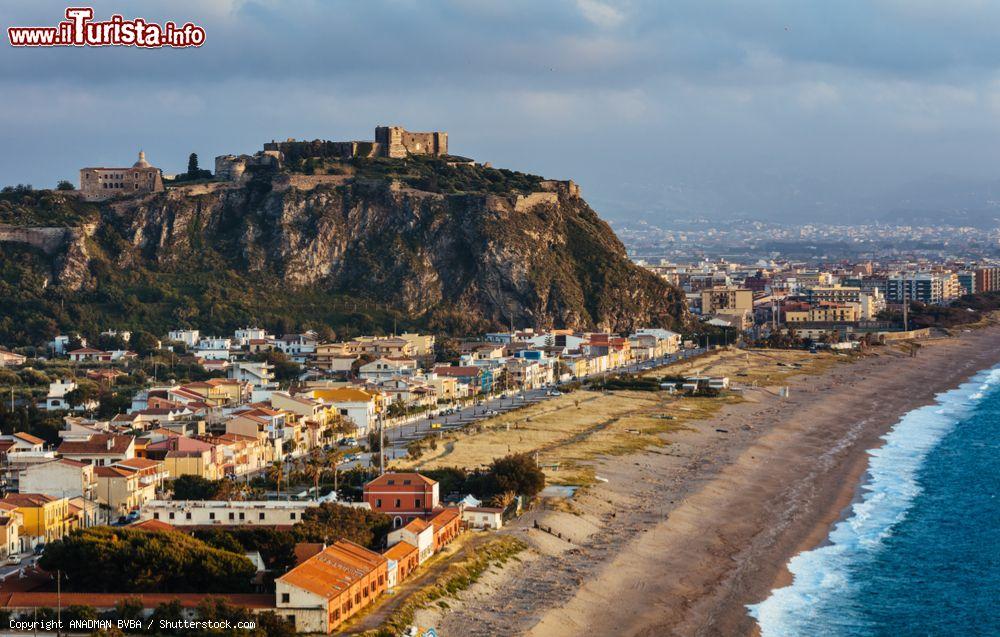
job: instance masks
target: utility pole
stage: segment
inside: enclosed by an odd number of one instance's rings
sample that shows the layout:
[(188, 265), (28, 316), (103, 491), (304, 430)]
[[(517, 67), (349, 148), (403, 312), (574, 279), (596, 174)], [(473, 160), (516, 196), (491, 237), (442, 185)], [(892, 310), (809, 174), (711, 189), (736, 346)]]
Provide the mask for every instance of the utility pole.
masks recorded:
[(378, 418), (379, 426), (379, 464), (380, 476), (385, 473), (385, 463), (384, 440), (384, 421), (381, 411)]
[(61, 636), (61, 570), (57, 570), (57, 616), (56, 633), (57, 637)]

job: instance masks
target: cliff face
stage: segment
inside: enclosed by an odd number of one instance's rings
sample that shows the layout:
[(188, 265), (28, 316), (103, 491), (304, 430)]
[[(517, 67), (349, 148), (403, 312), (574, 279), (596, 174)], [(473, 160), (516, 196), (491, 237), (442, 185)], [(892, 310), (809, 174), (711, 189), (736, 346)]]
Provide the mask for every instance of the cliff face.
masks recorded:
[(319, 185), (305, 191), (292, 187), (257, 183), (238, 188), (223, 187), (198, 195), (175, 191), (113, 206), (107, 217), (131, 247), (116, 256), (116, 265), (125, 269), (140, 259), (155, 263), (157, 269), (181, 270), (198, 251), (212, 251), (253, 280), (275, 279), (292, 288), (317, 287), (378, 301), (414, 315), (463, 317), (467, 322), (494, 326), (517, 325), (627, 329), (638, 326), (675, 325), (683, 313), (683, 296), (656, 277), (628, 262), (623, 245), (582, 199), (563, 190), (546, 202), (518, 211), (516, 196), (476, 195), (439, 195), (382, 184)]
[[(632, 264), (614, 233), (577, 194), (562, 186), (545, 197), (524, 198), (514, 194), (438, 194), (407, 187), (391, 180), (347, 180), (302, 184), (284, 175), (239, 185), (217, 184), (184, 188), (104, 205), (95, 227), (70, 230), (64, 249), (51, 256), (56, 288), (64, 294), (100, 294), (106, 281), (141, 271), (145, 279), (198, 277), (219, 273), (216, 295), (241, 294), (239, 287), (265, 289), (272, 295), (319, 292), (376, 303), (431, 329), (457, 330), (533, 326), (626, 330), (641, 326), (678, 327), (686, 318), (683, 295), (652, 274)], [(184, 316), (188, 323), (198, 324), (197, 316)]]

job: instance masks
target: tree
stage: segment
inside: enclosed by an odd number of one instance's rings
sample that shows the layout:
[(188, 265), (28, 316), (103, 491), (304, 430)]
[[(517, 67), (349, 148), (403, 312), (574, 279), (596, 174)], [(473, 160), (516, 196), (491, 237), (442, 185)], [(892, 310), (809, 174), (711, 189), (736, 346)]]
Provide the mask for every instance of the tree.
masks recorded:
[(323, 503), (316, 507), (310, 507), (303, 513), (301, 523), (294, 526), (292, 531), (300, 542), (332, 542), (338, 539), (346, 539), (374, 550), (381, 546), (391, 527), (391, 519), (387, 515), (369, 510), (344, 506), (332, 503)]
[(216, 497), (220, 491), (221, 486), (220, 481), (207, 479), (201, 476), (193, 475), (181, 475), (172, 482), (175, 500), (210, 500)]
[(199, 169), (198, 158), (197, 154), (192, 152), (189, 156), (188, 162), (187, 173), (189, 179), (196, 179), (199, 174)]
[(57, 183), (56, 190), (61, 191), (70, 191), (75, 190), (75, 186), (71, 182), (67, 180), (61, 180)]
[(529, 497), (537, 495), (545, 486), (545, 474), (538, 466), (534, 458), (528, 453), (511, 455), (495, 460), (488, 470), (493, 494), (511, 492)]
[(268, 477), (276, 483), (276, 490), (278, 495), (280, 496), (282, 483), (284, 479), (285, 466), (283, 460), (277, 459), (267, 470)]
[(154, 592), (185, 592), (208, 593), (249, 592), (256, 568), (245, 556), (215, 548), (199, 540), (174, 531), (158, 532), (124, 528), (92, 527), (75, 530), (62, 539), (48, 544), (39, 564), (46, 571), (62, 570), (66, 575), (65, 586), (71, 590), (93, 592), (113, 592), (125, 590), (137, 593)]
[(146, 331), (138, 331), (132, 337), (130, 344), (138, 354), (145, 356), (158, 350), (160, 345), (159, 340), (152, 334)]

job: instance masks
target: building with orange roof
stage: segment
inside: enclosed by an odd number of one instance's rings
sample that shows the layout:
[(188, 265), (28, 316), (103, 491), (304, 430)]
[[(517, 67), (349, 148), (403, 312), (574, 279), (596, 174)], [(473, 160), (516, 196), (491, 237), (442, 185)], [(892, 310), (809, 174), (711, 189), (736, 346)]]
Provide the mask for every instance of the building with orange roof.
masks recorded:
[(445, 546), (450, 543), (458, 536), (461, 531), (461, 518), (460, 509), (453, 507), (446, 507), (435, 513), (428, 521), (433, 529), (433, 538), (434, 552), (437, 553)]
[(75, 517), (70, 514), (67, 498), (57, 498), (43, 494), (31, 493), (8, 493), (1, 501), (7, 505), (13, 505), (24, 520), (21, 534), (29, 540), (32, 546), (39, 543), (47, 543), (61, 538), (67, 534), (74, 526)]
[(382, 553), (389, 561), (389, 589), (393, 588), (407, 579), (416, 569), (420, 563), (418, 547), (406, 541), (399, 541)]
[(418, 548), (418, 565), (422, 563), (434, 555), (435, 549), (435, 539), (434, 526), (420, 518), (416, 518), (400, 528), (392, 531), (388, 534), (387, 541), (390, 548), (401, 542), (405, 542)]
[(417, 473), (407, 472), (387, 472), (364, 485), (363, 498), (374, 510), (390, 515), (393, 519), (393, 527), (397, 528), (413, 519), (431, 514), (439, 502), (439, 488), (438, 483)]
[(388, 585), (388, 558), (346, 540), (340, 540), (297, 566), (275, 581), (276, 612), (292, 622), (297, 632), (329, 634), (384, 593)]

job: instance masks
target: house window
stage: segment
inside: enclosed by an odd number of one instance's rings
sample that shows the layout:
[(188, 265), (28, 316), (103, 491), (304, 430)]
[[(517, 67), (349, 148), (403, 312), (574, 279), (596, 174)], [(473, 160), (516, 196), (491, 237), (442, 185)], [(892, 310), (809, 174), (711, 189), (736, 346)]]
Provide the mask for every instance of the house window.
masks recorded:
[(281, 598), (282, 603), (289, 603), (290, 601), (290, 594), (288, 593), (282, 593)]
[(264, 520), (265, 518), (265, 513), (261, 512), (259, 514), (259, 520)]
[(175, 514), (174, 512), (170, 512), (169, 515), (169, 519), (173, 520), (174, 518), (175, 520)]
[(245, 518), (245, 514), (244, 512), (240, 512), (239, 514), (239, 518), (240, 520), (244, 520)]
[(404, 485), (409, 485), (411, 484), (411, 480), (407, 479), (406, 478), (403, 482)]
[(229, 520), (233, 520), (235, 519), (235, 515), (233, 512), (229, 512), (228, 516)]
[(415, 506), (416, 508), (420, 508), (421, 506), (421, 501), (418, 497), (416, 500), (415, 498)]
[(158, 519), (157, 520), (160, 518), (160, 514), (159, 512), (155, 512), (154, 515), (154, 519)]
[(382, 506), (382, 500), (379, 498), (376, 499), (376, 505), (375, 503), (376, 508), (381, 508)]
[(401, 501), (400, 499), (396, 499), (395, 502), (395, 506), (396, 508), (400, 508), (401, 506)]
[(190, 512), (186, 512), (185, 516), (187, 520), (191, 520), (192, 518), (192, 513)]
[(210, 520), (214, 520), (216, 519), (215, 514), (216, 516), (215, 512), (210, 512), (209, 514), (209, 518)]
[(297, 514), (295, 512), (291, 512), (290, 515), (290, 519), (294, 520), (297, 518)]

